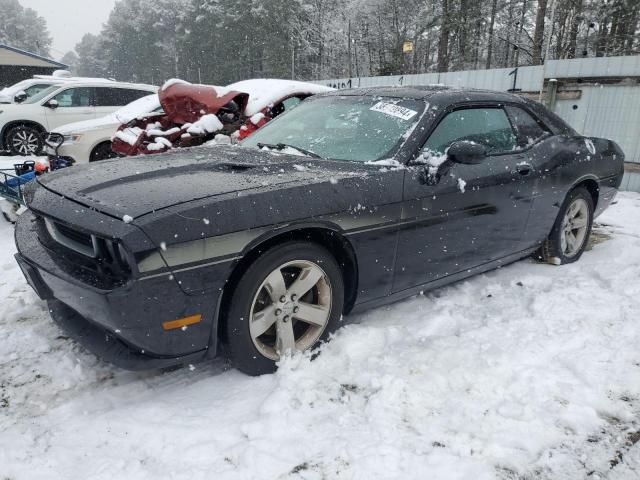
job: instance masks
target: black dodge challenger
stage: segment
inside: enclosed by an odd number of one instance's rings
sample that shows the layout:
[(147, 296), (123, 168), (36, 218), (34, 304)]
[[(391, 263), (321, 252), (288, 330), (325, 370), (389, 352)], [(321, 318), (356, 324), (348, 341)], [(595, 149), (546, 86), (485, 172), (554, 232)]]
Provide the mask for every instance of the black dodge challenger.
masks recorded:
[(260, 129), (239, 146), (214, 146), (80, 166), (41, 177), (38, 186), (28, 192), (29, 211), (16, 224), (17, 261), (37, 294), (47, 301), (53, 318), (89, 349), (123, 368), (140, 369), (191, 363), (223, 352), (236, 368), (253, 375), (273, 371), (283, 353), (313, 348), (339, 326), (343, 314), (380, 305), (483, 272), (534, 254), (540, 260), (560, 265), (578, 260), (589, 238), (593, 219), (612, 202), (623, 175), (623, 153), (613, 141), (580, 136), (558, 117), (535, 102), (505, 93), (437, 87), (407, 87), (345, 90), (311, 98)]

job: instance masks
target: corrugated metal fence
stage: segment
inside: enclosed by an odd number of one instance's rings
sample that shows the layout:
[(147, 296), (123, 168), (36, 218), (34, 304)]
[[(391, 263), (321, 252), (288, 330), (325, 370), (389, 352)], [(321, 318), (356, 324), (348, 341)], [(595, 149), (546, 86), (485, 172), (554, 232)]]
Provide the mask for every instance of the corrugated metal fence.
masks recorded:
[[(316, 82), (337, 88), (351, 88), (377, 86), (438, 84), (503, 91), (514, 89), (537, 98), (541, 90), (545, 93), (551, 79), (557, 79), (560, 86), (555, 104), (548, 106), (581, 134), (613, 139), (621, 146), (626, 156), (626, 161), (640, 164), (640, 56), (623, 57), (607, 57), (549, 61), (544, 65), (519, 67), (516, 72), (512, 69), (499, 69), (389, 76), (330, 79)], [(623, 182), (623, 188), (640, 192), (640, 173), (628, 173)]]

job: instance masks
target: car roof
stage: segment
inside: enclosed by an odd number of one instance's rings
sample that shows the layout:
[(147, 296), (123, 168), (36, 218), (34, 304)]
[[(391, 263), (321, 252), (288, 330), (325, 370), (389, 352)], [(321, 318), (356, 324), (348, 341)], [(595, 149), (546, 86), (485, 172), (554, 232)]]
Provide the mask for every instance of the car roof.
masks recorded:
[(575, 134), (574, 130), (562, 119), (539, 103), (522, 96), (506, 92), (449, 86), (439, 84), (431, 85), (366, 87), (333, 91), (317, 96), (372, 96), (405, 98), (422, 100), (445, 107), (453, 103), (474, 102), (498, 102), (511, 103), (526, 107), (531, 110), (558, 134)]
[(323, 96), (333, 96), (338, 95), (397, 97), (416, 99), (427, 99), (443, 101), (456, 102), (467, 100), (472, 101), (499, 101), (521, 103), (525, 103), (522, 97), (505, 92), (448, 86), (437, 84), (429, 85), (395, 86), (363, 87), (345, 90), (339, 90), (323, 94)]
[(152, 92), (152, 93), (157, 91), (158, 87), (151, 85), (109, 81), (111, 82), (97, 81), (66, 81), (58, 84), (59, 88), (78, 87), (94, 87), (117, 88), (126, 88), (143, 90)]

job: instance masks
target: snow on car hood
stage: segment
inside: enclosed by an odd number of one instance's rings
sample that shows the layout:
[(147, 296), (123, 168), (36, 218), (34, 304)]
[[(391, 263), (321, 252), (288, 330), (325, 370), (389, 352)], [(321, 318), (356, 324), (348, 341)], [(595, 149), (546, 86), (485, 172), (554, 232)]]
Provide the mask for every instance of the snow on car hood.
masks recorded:
[(108, 115), (98, 118), (64, 125), (55, 129), (53, 132), (65, 135), (109, 127), (116, 127), (122, 124), (125, 124), (136, 118), (145, 116), (151, 113), (160, 107), (159, 99), (157, 94), (151, 94), (135, 101)]
[[(120, 218), (125, 216), (135, 218), (147, 213), (194, 200), (255, 189), (281, 187), (286, 184), (315, 183), (352, 175), (336, 169), (335, 162), (314, 159), (248, 148), (221, 145), (214, 147), (189, 148), (174, 150), (164, 154), (122, 158), (91, 164), (76, 166), (39, 177), (38, 182), (47, 189), (104, 213)], [(300, 162), (313, 164), (314, 168), (300, 168)]]
[(249, 94), (249, 99), (248, 104), (245, 110), (245, 115), (249, 117), (254, 115), (270, 105), (290, 96), (297, 94), (304, 94), (311, 95), (328, 92), (334, 90), (333, 88), (321, 85), (310, 83), (290, 80), (270, 79), (251, 79), (234, 83), (227, 86), (228, 89), (243, 92)]

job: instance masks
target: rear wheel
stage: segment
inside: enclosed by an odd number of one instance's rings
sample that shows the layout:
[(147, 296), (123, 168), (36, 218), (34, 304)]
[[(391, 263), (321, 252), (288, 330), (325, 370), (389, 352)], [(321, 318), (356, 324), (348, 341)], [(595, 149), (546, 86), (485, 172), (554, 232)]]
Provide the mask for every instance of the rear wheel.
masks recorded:
[(342, 274), (337, 263), (330, 253), (320, 246), (303, 242), (289, 242), (268, 251), (256, 260), (246, 271), (235, 287), (225, 321), (222, 338), (229, 358), (235, 367), (249, 375), (258, 375), (275, 371), (277, 362), (285, 354), (296, 351), (305, 351), (311, 349), (325, 339), (339, 324), (343, 308), (344, 294)]
[(23, 156), (32, 155), (39, 155), (43, 149), (43, 144), (40, 131), (33, 127), (23, 125), (22, 125), (11, 128), (8, 132), (6, 138), (6, 143), (7, 147), (13, 155), (19, 155)]
[(562, 206), (553, 228), (550, 234), (541, 247), (537, 255), (542, 260), (554, 264), (565, 264), (575, 262), (580, 258), (586, 247), (591, 233), (594, 207), (591, 195), (585, 188), (579, 187), (569, 193)]

